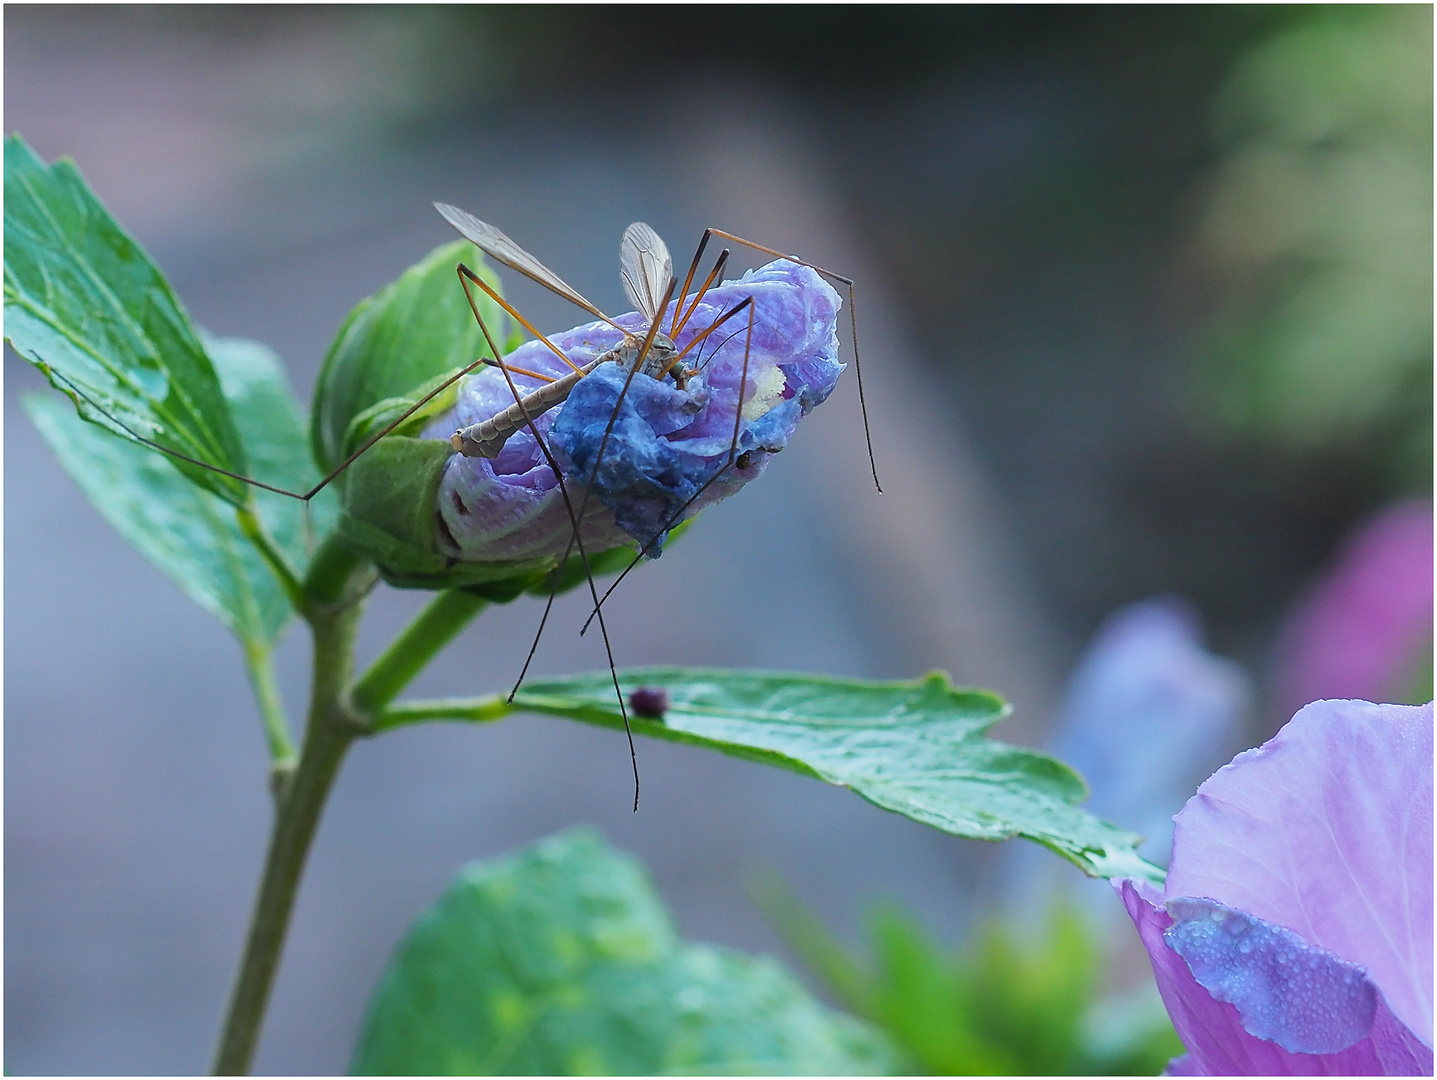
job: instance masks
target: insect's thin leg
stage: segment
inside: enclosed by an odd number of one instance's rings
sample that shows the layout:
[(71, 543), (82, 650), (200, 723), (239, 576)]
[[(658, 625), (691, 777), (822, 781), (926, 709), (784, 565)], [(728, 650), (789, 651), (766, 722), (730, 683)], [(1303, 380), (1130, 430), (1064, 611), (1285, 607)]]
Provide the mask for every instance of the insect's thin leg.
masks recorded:
[[(617, 399), (596, 456), (593, 470), (589, 482), (585, 485), (576, 520), (582, 521), (588, 505), (591, 489), (597, 475), (607, 443), (621, 407), (634, 377), (639, 370), (656, 334), (664, 312), (674, 291), (675, 283), (671, 279), (664, 300), (660, 305)], [(521, 672), (508, 698), (511, 704), (521, 685), (537, 649), (538, 641), (557, 593), (559, 579), (556, 575), (540, 627)], [(574, 540), (578, 539), (578, 527), (575, 523), (573, 536), (560, 564), (560, 568), (567, 562)]]
[[(337, 466), (306, 494), (294, 496), (308, 501), (333, 480), (378, 441), (392, 432), (435, 397), (442, 393), (460, 379), (482, 365), (491, 363), (486, 359), (479, 359), (463, 368), (423, 397), (382, 430), (367, 440)], [(273, 491), (279, 490), (253, 481), (249, 482)], [(282, 494), (294, 494), (281, 491)]]
[(706, 232), (701, 239), (692, 260), (682, 287), (678, 293), (679, 301), (675, 308), (669, 336), (671, 339), (677, 335), (680, 324), (679, 319), (680, 310), (701, 260), (710, 235)]
[(580, 635), (584, 634), (596, 616), (601, 617), (602, 605), (647, 553), (654, 543), (678, 522), (688, 510), (736, 461), (738, 444), (751, 347), (754, 309), (751, 303), (745, 351), (736, 410), (734, 434), (731, 444), (727, 461), (672, 515), (655, 535), (642, 547), (637, 555), (605, 592), (581, 628)]
[[(461, 262), (458, 268), (461, 277), (473, 282), (536, 338), (541, 341), (570, 368), (576, 372), (581, 369), (571, 361), (568, 356), (539, 331), (497, 292)], [(477, 309), (466, 283), (465, 290), (471, 306), (475, 311), (477, 318)]]
[(725, 269), (730, 255), (729, 249), (725, 248), (720, 254), (714, 266), (693, 299), (682, 319), (679, 321), (672, 337), (676, 337), (694, 314), (707, 291), (713, 283)]
[(514, 374), (534, 379), (542, 383), (551, 383), (559, 381), (552, 376), (522, 368), (508, 363), (502, 359), (497, 361), (485, 358), (480, 361), (486, 366), (506, 369)]
[(716, 235), (759, 251), (809, 267), (818, 273), (841, 283), (846, 287), (849, 299), (851, 330), (854, 349), (854, 363), (867, 449), (872, 473), (877, 490), (882, 493), (873, 450), (862, 377), (856, 318), (856, 299), (854, 283), (852, 279), (825, 269), (817, 265), (716, 228), (707, 228), (704, 235), (705, 241), (710, 234)]
[(60, 372), (52, 367), (46, 374), (61, 381), (76, 395), (122, 430), (134, 441), (171, 457), (266, 491), (306, 501), (312, 496), (313, 492), (306, 494), (294, 492), (234, 473), (207, 462), (202, 461), (163, 445), (140, 434), (90, 397), (86, 392)]
[[(598, 604), (598, 595), (580, 530), (580, 517), (576, 517), (563, 475), (546, 442), (523, 404), (522, 397), (507, 366), (501, 362), (498, 366), (503, 373), (516, 403), (520, 408), (526, 426), (538, 445), (557, 480), (572, 530), (569, 546), (555, 571), (555, 587), (558, 582), (559, 572), (567, 561), (570, 549), (577, 544), (593, 601)], [(601, 619), (600, 626), (616, 696), (618, 700), (630, 751), (635, 784), (634, 812), (638, 807), (640, 781), (636, 753), (622, 692), (620, 688), (606, 627)], [(475, 306), (474, 314), (487, 343), (498, 357), (497, 347), (486, 324)], [(549, 612), (547, 605), (539, 631), (540, 635)], [(531, 660), (539, 639), (537, 635), (529, 656)], [(512, 691), (508, 700), (512, 701), (514, 695)], [(551, 591), (550, 606), (554, 599)]]

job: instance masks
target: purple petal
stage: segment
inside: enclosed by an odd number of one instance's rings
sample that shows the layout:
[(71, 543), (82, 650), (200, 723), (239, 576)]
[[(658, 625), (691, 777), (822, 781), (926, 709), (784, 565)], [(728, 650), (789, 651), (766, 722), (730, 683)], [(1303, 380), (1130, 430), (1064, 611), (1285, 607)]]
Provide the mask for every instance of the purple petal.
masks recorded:
[(1395, 1016), (1430, 1047), (1432, 1039), (1433, 918), (1433, 706), (1374, 705), (1365, 702), (1331, 701), (1307, 705), (1276, 737), (1258, 749), (1246, 751), (1206, 781), (1176, 819), (1173, 860), (1167, 881), (1168, 897), (1207, 897), (1300, 935), (1309, 943), (1365, 968)]
[(1188, 1053), (1169, 1064), (1169, 1075), (1420, 1075), (1432, 1073), (1432, 1053), (1396, 1020), (1383, 1002), (1378, 1003), (1369, 1034), (1341, 1051), (1325, 1054), (1294, 1053), (1248, 1032), (1235, 1005), (1217, 1000), (1199, 983), (1182, 957), (1168, 945), (1164, 935), (1174, 924), (1156, 887), (1129, 879), (1114, 883), (1150, 957), (1159, 992)]
[(1277, 696), (1281, 717), (1287, 717), (1308, 701), (1331, 698), (1358, 698), (1376, 701), (1404, 700), (1422, 652), (1431, 647), (1433, 628), (1433, 508), (1429, 502), (1409, 501), (1392, 506), (1358, 532), (1288, 621), (1278, 647)]

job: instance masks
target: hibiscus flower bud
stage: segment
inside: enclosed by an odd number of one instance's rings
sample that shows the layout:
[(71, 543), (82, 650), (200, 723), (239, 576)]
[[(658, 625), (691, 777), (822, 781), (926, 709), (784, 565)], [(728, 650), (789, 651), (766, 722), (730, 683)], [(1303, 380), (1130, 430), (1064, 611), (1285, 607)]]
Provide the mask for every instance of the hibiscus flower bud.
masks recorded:
[[(529, 417), (545, 448), (523, 421), (499, 439), (466, 442), (455, 434), (497, 417), (516, 402), (574, 370), (539, 340), (528, 341), (506, 354), (510, 375), (490, 365), (469, 374), (364, 453), (343, 476), (340, 530), (347, 542), (373, 560), (391, 585), (427, 588), (471, 587), (502, 601), (526, 589), (547, 589), (548, 576), (570, 548), (564, 582), (582, 581), (570, 514), (582, 512), (583, 547), (594, 572), (617, 571), (639, 551), (656, 558), (672, 528), (762, 474), (771, 455), (782, 450), (802, 417), (828, 396), (844, 366), (837, 360), (838, 295), (811, 269), (784, 259), (710, 289), (679, 330), (629, 379), (630, 364), (596, 360), (648, 333), (639, 313), (587, 324), (549, 338), (576, 368), (591, 368), (564, 400)], [(315, 447), (326, 460), (342, 460), (455, 371), (487, 351), (469, 336), (427, 334), (441, 359), (422, 366), (407, 356), (427, 343), (394, 337), (405, 319), (419, 320), (417, 299), (439, 291), (441, 259), (453, 273), (454, 252), (443, 249), (355, 311), (331, 351), (314, 414)], [(396, 365), (428, 380), (395, 397), (390, 376)], [(718, 319), (752, 297), (752, 321), (747, 307), (705, 336)], [(672, 357), (683, 354), (668, 374), (654, 369), (653, 356)], [(572, 505), (567, 507), (553, 465), (561, 471)], [(660, 323), (663, 332), (673, 329), (672, 303)], [(458, 281), (446, 288), (463, 300)]]
[[(657, 557), (670, 528), (761, 475), (772, 455), (782, 450), (802, 417), (829, 395), (844, 367), (838, 360), (836, 321), (841, 298), (814, 270), (784, 259), (710, 289), (672, 342), (680, 353), (723, 315), (752, 297), (752, 341), (746, 308), (691, 349), (669, 375), (659, 378), (605, 362), (579, 381), (565, 402), (533, 420), (562, 470), (576, 513), (589, 490), (581, 534), (590, 553), (625, 544)], [(437, 493), (440, 550), (456, 560), (481, 561), (558, 558), (569, 544), (571, 523), (550, 464), (527, 427), (511, 435), (495, 458), (457, 455), (447, 462)], [(437, 439), (492, 417), (514, 403), (504, 373), (488, 367), (462, 379), (454, 409), (435, 419), (426, 432)], [(624, 333), (609, 324), (595, 321), (550, 338), (575, 366), (583, 367), (624, 342)], [(540, 341), (530, 341), (507, 356), (508, 364), (557, 379), (571, 370)], [(633, 312), (614, 321), (639, 339), (648, 331), (642, 315)], [(516, 374), (515, 385), (526, 395), (542, 383)], [(665, 332), (673, 326), (673, 303), (659, 325)], [(738, 437), (734, 463), (727, 468), (737, 419)]]

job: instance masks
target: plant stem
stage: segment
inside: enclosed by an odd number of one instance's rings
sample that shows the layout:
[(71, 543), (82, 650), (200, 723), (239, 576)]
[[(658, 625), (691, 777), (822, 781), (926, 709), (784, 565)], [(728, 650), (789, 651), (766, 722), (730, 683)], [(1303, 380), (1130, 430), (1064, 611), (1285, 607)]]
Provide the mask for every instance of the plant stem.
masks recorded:
[(423, 611), (370, 667), (355, 685), (352, 696), (353, 705), (359, 713), (370, 717), (382, 710), (444, 646), (448, 644), (487, 603), (484, 599), (460, 590), (448, 590), (437, 595)]
[(268, 534), (258, 516), (250, 506), (236, 508), (236, 518), (241, 530), (254, 546), (270, 568), (296, 610), (303, 610), (305, 599), (304, 591), (297, 574), (285, 554)]
[(362, 605), (358, 601), (336, 609), (309, 612), (315, 645), (314, 680), (304, 743), (292, 778), (282, 791), (244, 951), (213, 1067), (216, 1075), (241, 1075), (249, 1071), (306, 858), (332, 784), (351, 741), (364, 730), (364, 723), (348, 705), (345, 691), (352, 669), (353, 645)]
[(295, 765), (295, 750), (283, 702), (277, 687), (271, 653), (267, 645), (251, 640), (243, 644), (244, 656), (252, 687), (262, 718), (271, 757), (271, 778), (277, 792), (285, 784)]
[(327, 608), (358, 598), (375, 581), (372, 567), (364, 574), (357, 573), (365, 561), (332, 533), (326, 537), (312, 557), (303, 582), (305, 602), (299, 610), (308, 618), (313, 607)]
[(516, 706), (508, 703), (505, 694), (500, 693), (481, 698), (407, 701), (384, 710), (373, 722), (373, 731), (377, 733), (428, 721), (452, 721), (478, 723), (494, 722), (505, 718), (520, 710)]

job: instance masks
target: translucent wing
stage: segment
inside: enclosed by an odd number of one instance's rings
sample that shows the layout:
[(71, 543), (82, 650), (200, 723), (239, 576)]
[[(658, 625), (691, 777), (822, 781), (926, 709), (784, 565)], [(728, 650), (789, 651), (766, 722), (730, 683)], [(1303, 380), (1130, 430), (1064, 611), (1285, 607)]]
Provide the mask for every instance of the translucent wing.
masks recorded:
[(652, 228), (643, 222), (635, 222), (626, 228), (621, 245), (621, 277), (628, 301), (651, 322), (656, 318), (673, 278), (671, 256), (664, 242)]
[(436, 202), (434, 207), (459, 233), (491, 257), (523, 274), (599, 318), (610, 321), (606, 316), (580, 294), (497, 228), (454, 206)]

